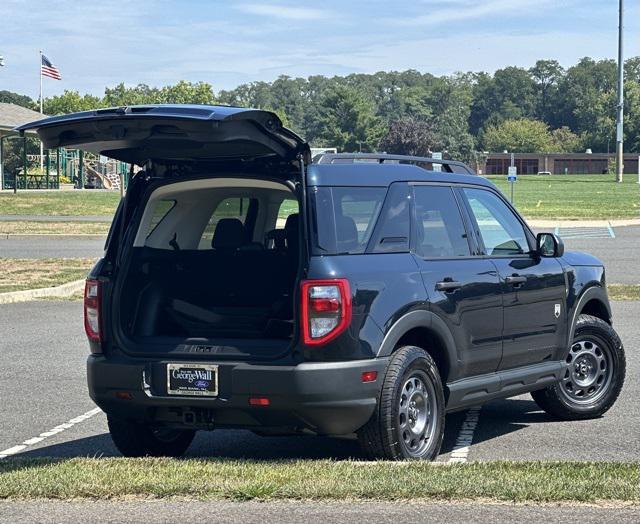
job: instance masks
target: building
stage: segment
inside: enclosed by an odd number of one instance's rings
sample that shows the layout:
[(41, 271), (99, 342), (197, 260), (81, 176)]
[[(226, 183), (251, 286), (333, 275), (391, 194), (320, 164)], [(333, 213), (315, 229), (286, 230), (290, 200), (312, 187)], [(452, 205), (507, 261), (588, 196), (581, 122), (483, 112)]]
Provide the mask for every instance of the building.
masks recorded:
[[(609, 162), (615, 162), (615, 153), (586, 153), (554, 154), (516, 153), (514, 156), (515, 164), (518, 170), (518, 174), (536, 174), (540, 172), (549, 172), (553, 174), (607, 174)], [(492, 153), (487, 156), (485, 163), (478, 166), (484, 175), (506, 175), (511, 161), (511, 153)], [(639, 174), (639, 154), (632, 153), (624, 155), (624, 174)]]
[[(14, 104), (6, 103), (0, 103), (0, 190), (4, 189), (4, 171), (3, 152), (6, 141), (13, 139), (20, 139), (17, 133), (13, 132), (13, 128), (26, 123), (43, 118), (43, 115), (35, 111)], [(28, 131), (26, 135), (37, 137), (34, 131)], [(26, 164), (26, 155), (24, 163)]]

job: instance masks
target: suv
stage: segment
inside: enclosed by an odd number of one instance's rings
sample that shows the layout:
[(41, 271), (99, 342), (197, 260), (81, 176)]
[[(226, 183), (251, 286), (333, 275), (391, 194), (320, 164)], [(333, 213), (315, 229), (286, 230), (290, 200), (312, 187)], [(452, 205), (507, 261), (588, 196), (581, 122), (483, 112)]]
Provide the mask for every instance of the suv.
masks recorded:
[(84, 301), (85, 327), (91, 349), (87, 367), (90, 397), (105, 411), (113, 440), (123, 455), (182, 455), (198, 430), (245, 428), (261, 435), (299, 434), (358, 437), (367, 456), (382, 459), (435, 459), (441, 447), (446, 413), (529, 392), (542, 410), (567, 421), (601, 416), (614, 404), (624, 382), (625, 360), (622, 343), (612, 327), (603, 264), (588, 254), (564, 253), (562, 241), (550, 232), (535, 236), (522, 218), (491, 183), (458, 161), (376, 154), (324, 154), (311, 163), (309, 146), (270, 112), (229, 107), (162, 105), (98, 110), (45, 119), (19, 128), (36, 129), (46, 147), (76, 147), (138, 166), (116, 213), (103, 255), (88, 276)]

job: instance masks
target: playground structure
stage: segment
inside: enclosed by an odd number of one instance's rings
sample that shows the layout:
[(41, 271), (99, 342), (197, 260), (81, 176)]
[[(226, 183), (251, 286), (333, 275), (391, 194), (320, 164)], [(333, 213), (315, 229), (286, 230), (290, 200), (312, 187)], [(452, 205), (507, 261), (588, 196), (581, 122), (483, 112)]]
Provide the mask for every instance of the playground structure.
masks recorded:
[(23, 144), (22, 165), (12, 172), (5, 170), (3, 185), (3, 189), (58, 189), (63, 185), (72, 185), (77, 189), (96, 189), (121, 190), (121, 184), (126, 188), (128, 182), (129, 170), (128, 164), (105, 157), (85, 153), (81, 150), (61, 148), (54, 150), (45, 150), (42, 161), (43, 171), (40, 170), (40, 152), (32, 154), (28, 150), (27, 141)]

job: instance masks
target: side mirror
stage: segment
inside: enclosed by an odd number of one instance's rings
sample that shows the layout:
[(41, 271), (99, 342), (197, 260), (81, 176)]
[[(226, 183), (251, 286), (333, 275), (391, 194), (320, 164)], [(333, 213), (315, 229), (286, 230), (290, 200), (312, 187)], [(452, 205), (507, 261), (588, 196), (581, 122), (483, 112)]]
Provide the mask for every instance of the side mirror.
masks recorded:
[(536, 239), (536, 251), (539, 256), (544, 257), (561, 257), (564, 253), (564, 244), (561, 238), (552, 233), (538, 233)]

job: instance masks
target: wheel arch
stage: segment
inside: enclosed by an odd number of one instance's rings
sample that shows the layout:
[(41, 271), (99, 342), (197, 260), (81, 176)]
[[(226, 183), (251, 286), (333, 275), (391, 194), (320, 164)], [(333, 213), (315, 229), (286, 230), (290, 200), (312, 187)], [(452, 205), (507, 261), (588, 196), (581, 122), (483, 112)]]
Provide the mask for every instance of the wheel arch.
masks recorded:
[(400, 347), (408, 345), (414, 345), (420, 347), (429, 352), (437, 365), (443, 384), (455, 379), (457, 374), (457, 352), (453, 337), (443, 320), (433, 313), (428, 311), (421, 310), (409, 312), (398, 319), (387, 332), (380, 347), (378, 357), (387, 357)]
[(602, 286), (593, 286), (588, 288), (581, 294), (576, 303), (571, 320), (570, 328), (568, 332), (567, 348), (572, 342), (578, 318), (580, 314), (588, 314), (600, 318), (611, 325), (612, 323), (612, 316), (608, 298), (606, 291)]

